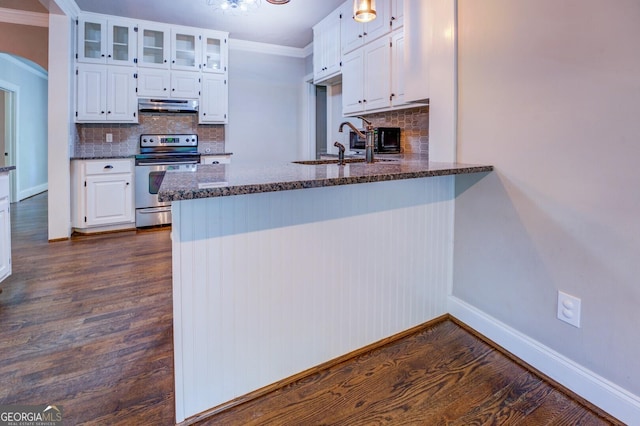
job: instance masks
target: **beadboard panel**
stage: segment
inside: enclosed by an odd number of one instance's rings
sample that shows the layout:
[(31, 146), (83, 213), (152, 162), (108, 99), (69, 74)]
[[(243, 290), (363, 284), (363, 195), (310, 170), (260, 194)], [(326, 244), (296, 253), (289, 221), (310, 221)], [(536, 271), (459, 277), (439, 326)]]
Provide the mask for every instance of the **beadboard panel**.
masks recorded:
[(182, 201), (173, 203), (173, 277), (176, 396), (176, 414), (178, 422), (208, 409), (446, 313), (451, 276), (451, 248), (453, 233), (453, 176), (438, 177)]

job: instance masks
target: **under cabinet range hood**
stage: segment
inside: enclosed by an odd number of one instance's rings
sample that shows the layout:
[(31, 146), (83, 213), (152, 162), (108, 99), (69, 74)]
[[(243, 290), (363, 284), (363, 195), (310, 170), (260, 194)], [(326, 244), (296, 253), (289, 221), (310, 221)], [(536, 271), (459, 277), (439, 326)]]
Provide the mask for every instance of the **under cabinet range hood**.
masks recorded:
[(166, 113), (198, 113), (198, 101), (196, 100), (161, 99), (146, 99), (140, 98), (138, 101), (138, 108), (139, 112)]

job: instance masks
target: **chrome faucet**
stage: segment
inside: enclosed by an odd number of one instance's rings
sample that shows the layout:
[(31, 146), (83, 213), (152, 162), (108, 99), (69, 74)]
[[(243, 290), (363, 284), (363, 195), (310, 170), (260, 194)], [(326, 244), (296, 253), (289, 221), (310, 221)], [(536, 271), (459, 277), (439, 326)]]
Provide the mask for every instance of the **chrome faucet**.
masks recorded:
[(361, 116), (353, 117), (358, 118), (362, 120), (365, 125), (365, 132), (363, 133), (359, 130), (350, 122), (345, 122), (341, 123), (339, 128), (339, 132), (343, 132), (343, 126), (347, 125), (360, 137), (365, 139), (365, 163), (374, 163), (374, 128), (371, 122)]
[(344, 154), (345, 156), (345, 146), (337, 141), (335, 143), (334, 141), (334, 146), (338, 148), (339, 149), (338, 158), (338, 165), (345, 165)]

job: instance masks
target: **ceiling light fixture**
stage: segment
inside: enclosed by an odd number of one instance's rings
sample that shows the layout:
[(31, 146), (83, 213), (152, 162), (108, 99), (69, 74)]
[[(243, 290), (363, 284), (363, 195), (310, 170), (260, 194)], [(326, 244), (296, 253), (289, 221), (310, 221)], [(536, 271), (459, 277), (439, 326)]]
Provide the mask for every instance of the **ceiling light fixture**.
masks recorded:
[(276, 5), (282, 5), (287, 3), (291, 0), (267, 0), (267, 2)]
[(254, 9), (257, 9), (260, 5), (260, 0), (207, 0), (207, 4), (214, 7), (215, 10), (219, 10), (223, 12), (223, 13), (240, 14), (246, 13)]
[(372, 21), (376, 18), (376, 11), (375, 0), (354, 0), (353, 7), (353, 19), (358, 22), (364, 23)]

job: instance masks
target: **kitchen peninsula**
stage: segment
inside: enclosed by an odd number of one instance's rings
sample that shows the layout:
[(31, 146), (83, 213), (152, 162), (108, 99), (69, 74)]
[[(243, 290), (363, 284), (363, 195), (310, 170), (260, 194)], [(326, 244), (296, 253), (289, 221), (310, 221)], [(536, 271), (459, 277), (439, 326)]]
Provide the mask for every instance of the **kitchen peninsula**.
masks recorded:
[(243, 396), (446, 313), (446, 300), (451, 280), (453, 228), (454, 175), (491, 172), (491, 166), (432, 163), (420, 156), (402, 156), (394, 161), (382, 161), (372, 164), (361, 163), (308, 165), (287, 163), (255, 166), (241, 164), (180, 166), (167, 172), (159, 192), (160, 200), (172, 201), (174, 339), (177, 422), (220, 409), (242, 400)]

